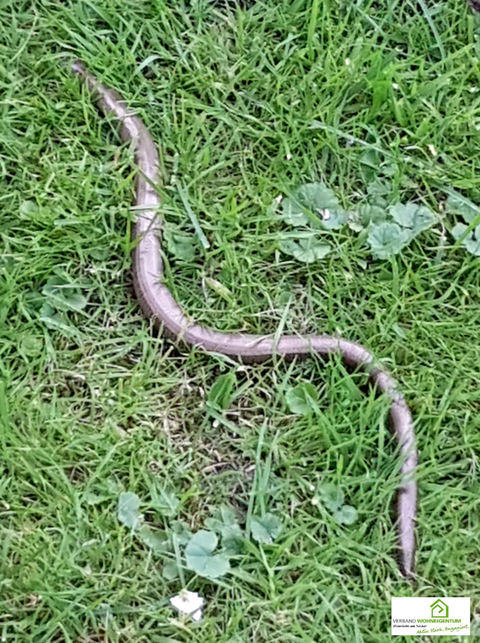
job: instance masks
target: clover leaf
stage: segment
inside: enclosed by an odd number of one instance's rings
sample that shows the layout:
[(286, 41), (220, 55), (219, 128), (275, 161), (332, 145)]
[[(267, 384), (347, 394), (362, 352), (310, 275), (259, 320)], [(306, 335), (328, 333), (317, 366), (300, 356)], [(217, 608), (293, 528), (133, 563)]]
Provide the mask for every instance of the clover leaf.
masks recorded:
[(119, 522), (120, 522), (127, 527), (133, 530), (137, 529), (141, 525), (143, 518), (139, 511), (140, 499), (134, 492), (122, 492), (119, 497), (117, 514)]
[(280, 249), (286, 254), (292, 255), (296, 259), (304, 263), (311, 263), (326, 256), (330, 253), (331, 248), (328, 244), (320, 242), (314, 235), (310, 235), (310, 236), (296, 240), (290, 238), (282, 240), (280, 244)]
[(218, 544), (218, 539), (214, 532), (204, 530), (200, 530), (192, 536), (185, 549), (187, 567), (201, 576), (211, 579), (219, 578), (229, 572), (230, 568), (229, 557), (225, 554), (221, 553), (213, 554)]
[(193, 535), (191, 531), (188, 527), (184, 522), (179, 520), (174, 520), (171, 524), (172, 535), (176, 542), (180, 545), (184, 546), (188, 544)]
[(382, 205), (378, 205), (374, 203), (367, 203), (359, 207), (359, 218), (362, 224), (366, 226), (371, 223), (376, 223), (385, 221), (385, 209)]
[(357, 510), (353, 507), (349, 505), (343, 505), (341, 508), (333, 512), (333, 516), (336, 522), (339, 524), (351, 525), (357, 520), (358, 514)]
[(162, 577), (168, 581), (176, 579), (179, 575), (178, 564), (174, 561), (168, 561), (163, 565), (162, 572)]
[(302, 185), (289, 197), (283, 200), (282, 212), (285, 222), (295, 226), (308, 226), (312, 224), (329, 229), (335, 229), (339, 228), (346, 222), (347, 216), (340, 208), (338, 200), (332, 190), (322, 183), (316, 182)]
[(338, 511), (342, 507), (344, 500), (344, 494), (340, 487), (332, 483), (324, 483), (319, 489), (319, 494), (322, 501), (326, 508), (333, 512)]
[(68, 318), (63, 314), (58, 312), (49, 304), (46, 301), (41, 308), (39, 318), (46, 326), (52, 330), (61, 331), (67, 336), (73, 336), (75, 333), (75, 328), (68, 322)]
[(387, 197), (392, 191), (392, 187), (391, 182), (377, 178), (370, 182), (367, 187), (367, 192), (369, 196), (374, 198), (380, 203), (383, 197)]
[(316, 409), (316, 403), (318, 399), (318, 392), (314, 385), (309, 382), (302, 382), (302, 383), (288, 390), (285, 396), (287, 404), (291, 412), (298, 415), (307, 415)]
[(79, 292), (78, 287), (65, 279), (61, 277), (52, 277), (46, 283), (42, 290), (45, 299), (56, 311), (70, 311), (79, 312), (84, 309), (87, 304), (87, 299)]
[(319, 489), (319, 495), (323, 504), (332, 514), (335, 521), (339, 524), (351, 525), (356, 521), (358, 514), (356, 509), (349, 505), (344, 505), (344, 491), (338, 486), (331, 483), (324, 483)]
[(292, 198), (285, 198), (283, 201), (283, 210), (282, 212), (285, 222), (296, 227), (309, 225), (310, 221), (309, 217), (305, 214), (304, 209), (301, 204), (294, 200), (293, 196)]
[(269, 512), (260, 517), (253, 517), (251, 523), (251, 529), (253, 538), (261, 543), (268, 544), (272, 544), (281, 532), (282, 528), (282, 524), (279, 518)]
[(69, 336), (73, 336), (76, 331), (74, 326), (70, 323), (67, 313), (72, 311), (78, 313), (82, 311), (88, 303), (86, 298), (81, 293), (77, 285), (61, 276), (53, 276), (47, 282), (42, 290), (44, 301), (40, 311), (40, 319), (49, 329), (60, 331)]
[(234, 511), (230, 507), (223, 506), (215, 513), (214, 517), (209, 518), (205, 521), (205, 525), (211, 530), (221, 534), (222, 540), (222, 545), (223, 549), (226, 553), (234, 555), (241, 552), (243, 544), (243, 534)]
[(452, 232), (452, 234), (454, 238), (458, 241), (460, 239), (465, 236), (468, 229), (467, 225), (462, 223), (458, 223), (453, 227)]
[(410, 202), (405, 204), (397, 203), (390, 207), (389, 212), (396, 223), (405, 228), (409, 228), (414, 236), (427, 229), (435, 223), (435, 216), (427, 207)]
[(449, 195), (446, 204), (446, 210), (453, 213), (462, 215), (463, 219), (468, 223), (472, 223), (476, 217), (480, 214), (480, 207), (459, 193), (453, 190), (449, 190)]
[(191, 261), (195, 258), (197, 251), (197, 245), (196, 238), (186, 233), (178, 231), (170, 226), (164, 228), (163, 234), (169, 252), (176, 257), (186, 262)]
[(170, 542), (163, 532), (156, 531), (147, 525), (143, 524), (137, 532), (139, 537), (143, 542), (146, 545), (151, 549), (153, 553), (164, 553), (169, 550)]
[(403, 247), (409, 243), (411, 236), (409, 232), (396, 223), (383, 222), (371, 225), (367, 240), (369, 244), (373, 254), (376, 258), (383, 259), (389, 258), (399, 253)]
[(176, 515), (180, 502), (171, 488), (164, 486), (165, 487), (152, 489), (152, 506), (161, 514), (168, 517), (172, 517)]
[(463, 239), (461, 243), (465, 247), (467, 251), (476, 256), (480, 256), (480, 225), (470, 232), (466, 237), (462, 239), (464, 237), (468, 229), (467, 225), (461, 223), (457, 223), (452, 230), (452, 234), (456, 240)]

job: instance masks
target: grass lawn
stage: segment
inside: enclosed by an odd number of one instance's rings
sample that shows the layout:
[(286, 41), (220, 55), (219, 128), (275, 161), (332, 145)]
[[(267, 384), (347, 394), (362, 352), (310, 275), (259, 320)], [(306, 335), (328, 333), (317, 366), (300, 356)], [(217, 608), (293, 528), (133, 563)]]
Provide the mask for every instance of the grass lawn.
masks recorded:
[[(480, 23), (463, 1), (263, 0), (246, 9), (217, 9), (207, 0), (174, 3), (163, 0), (18, 0), (1, 4), (0, 228), (4, 253), (0, 263), (0, 412), (1, 444), (0, 547), (0, 632), (2, 641), (64, 641), (383, 642), (390, 639), (390, 596), (470, 596), (474, 631), (480, 638), (480, 405), (479, 370), (480, 258), (469, 254), (450, 234), (459, 217), (444, 207), (450, 189), (480, 204)], [(77, 57), (135, 106), (158, 141), (161, 158), (163, 213), (170, 234), (181, 236), (190, 256), (166, 252), (167, 278), (175, 295), (192, 317), (226, 331), (335, 333), (364, 344), (395, 374), (414, 412), (420, 457), (417, 578), (413, 586), (400, 577), (396, 559), (392, 505), (399, 476), (398, 457), (388, 431), (386, 401), (360, 392), (364, 376), (348, 373), (337, 360), (239, 366), (227, 359), (178, 346), (155, 334), (132, 296), (130, 261), (134, 169), (129, 148), (120, 144), (113, 124), (100, 118), (89, 96), (68, 68)], [(290, 233), (276, 198), (314, 180), (330, 186), (346, 210), (357, 210), (377, 196), (387, 203), (415, 201), (437, 213), (437, 223), (391, 259), (374, 260), (363, 233), (348, 227), (320, 233), (333, 247), (329, 255), (308, 265), (281, 251), (280, 240)], [(254, 517), (269, 512), (282, 520), (282, 530), (270, 546), (249, 536), (231, 562), (231, 573), (213, 581), (184, 568), (181, 531), (206, 529), (222, 505), (232, 507), (247, 537)], [(124, 491), (137, 493), (146, 524), (174, 541), (173, 551), (157, 551), (117, 520), (117, 503)], [(338, 485), (359, 515), (353, 525), (338, 524), (316, 494), (327, 483)], [(168, 601), (184, 587), (205, 597), (203, 621), (180, 620)], [(302, 416), (291, 412), (286, 400), (291, 388), (310, 381), (319, 392), (316, 412)], [(236, 377), (227, 411), (212, 411), (207, 404), (213, 384), (229, 372)], [(185, 200), (197, 217), (211, 247), (205, 250), (197, 240)]]

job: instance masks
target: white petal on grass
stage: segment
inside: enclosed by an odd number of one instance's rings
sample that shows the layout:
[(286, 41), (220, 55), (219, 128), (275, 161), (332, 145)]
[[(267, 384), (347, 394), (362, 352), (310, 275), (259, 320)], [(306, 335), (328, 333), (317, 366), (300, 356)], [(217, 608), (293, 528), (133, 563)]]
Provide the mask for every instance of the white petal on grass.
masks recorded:
[(200, 621), (202, 618), (202, 610), (204, 603), (204, 598), (200, 596), (197, 592), (193, 592), (186, 590), (182, 590), (179, 594), (169, 599), (173, 608), (177, 610), (181, 614), (186, 615), (190, 615), (192, 619), (196, 622)]

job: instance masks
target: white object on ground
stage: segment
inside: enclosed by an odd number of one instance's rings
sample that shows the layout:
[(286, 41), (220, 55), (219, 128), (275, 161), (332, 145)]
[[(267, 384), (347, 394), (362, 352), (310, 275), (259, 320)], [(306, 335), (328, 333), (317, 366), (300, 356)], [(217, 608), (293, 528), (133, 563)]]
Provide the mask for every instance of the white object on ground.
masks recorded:
[(192, 620), (196, 622), (200, 621), (203, 615), (202, 611), (204, 600), (197, 592), (193, 592), (186, 590), (182, 590), (179, 594), (171, 598), (170, 601), (172, 607), (182, 614), (191, 616)]

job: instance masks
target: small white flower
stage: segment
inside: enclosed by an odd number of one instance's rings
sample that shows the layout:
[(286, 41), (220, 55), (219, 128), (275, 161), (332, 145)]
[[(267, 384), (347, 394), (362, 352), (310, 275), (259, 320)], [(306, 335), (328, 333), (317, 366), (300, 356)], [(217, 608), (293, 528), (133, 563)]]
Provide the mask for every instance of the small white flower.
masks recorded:
[(170, 602), (173, 608), (177, 610), (181, 614), (186, 615), (190, 615), (192, 619), (196, 622), (200, 621), (202, 618), (202, 611), (204, 600), (197, 592), (191, 592), (187, 590), (182, 590), (179, 594), (171, 598)]
[(478, 91), (478, 88), (474, 86), (472, 86), (469, 91), (472, 93), (474, 93)]
[(330, 211), (328, 209), (324, 209), (322, 212), (321, 210), (322, 218), (324, 221), (328, 221), (331, 217)]
[(392, 86), (392, 87), (394, 90), (398, 90), (399, 89), (399, 85), (397, 83), (393, 83)]
[(432, 145), (428, 145), (428, 148), (432, 156), (437, 156), (437, 152), (436, 148)]
[(275, 196), (274, 202), (277, 204), (281, 203), (282, 199), (283, 199), (283, 195), (281, 194), (276, 197)]
[(311, 503), (312, 505), (317, 506), (319, 503), (319, 499), (317, 497), (313, 497), (315, 498), (312, 498)]
[(315, 490), (315, 486), (312, 484), (310, 484), (309, 487), (310, 491), (314, 491)]
[(291, 160), (292, 156), (290, 153), (287, 153), (286, 156), (286, 160), (289, 160), (287, 161)]
[(348, 66), (349, 66), (351, 62), (349, 58), (346, 58), (345, 61), (345, 65)]

